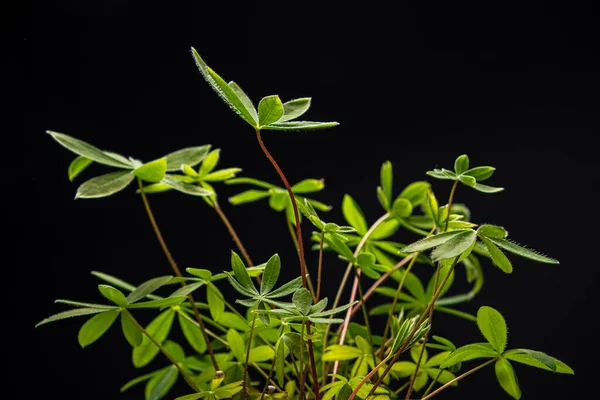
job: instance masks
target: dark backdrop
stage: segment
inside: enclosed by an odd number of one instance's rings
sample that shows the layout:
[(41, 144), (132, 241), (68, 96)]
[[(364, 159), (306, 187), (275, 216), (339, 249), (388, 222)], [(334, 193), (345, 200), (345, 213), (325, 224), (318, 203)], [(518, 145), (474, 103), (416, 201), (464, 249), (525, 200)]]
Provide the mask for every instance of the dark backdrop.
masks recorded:
[[(284, 101), (305, 95), (314, 98), (307, 120), (337, 120), (342, 124), (334, 130), (310, 133), (264, 133), (265, 142), (293, 183), (306, 177), (326, 178), (327, 189), (313, 197), (335, 206), (327, 218), (341, 223), (340, 203), (344, 192), (358, 200), (370, 223), (382, 213), (375, 196), (381, 162), (393, 161), (396, 193), (410, 181), (426, 179), (426, 169), (451, 166), (456, 155), (467, 153), (475, 165), (490, 164), (498, 168), (490, 183), (507, 188), (501, 194), (485, 195), (460, 187), (456, 200), (468, 203), (475, 221), (501, 224), (509, 229), (512, 238), (559, 259), (561, 265), (544, 265), (513, 257), (515, 272), (508, 276), (485, 262), (486, 282), (482, 293), (462, 309), (475, 313), (479, 305), (492, 305), (504, 314), (510, 327), (509, 346), (541, 349), (573, 366), (576, 376), (557, 375), (519, 365), (515, 366), (525, 398), (572, 398), (583, 388), (594, 388), (594, 371), (586, 369), (595, 321), (592, 292), (597, 279), (594, 239), (597, 224), (598, 162), (596, 139), (599, 123), (597, 10), (585, 6), (558, 8), (539, 3), (516, 7), (405, 6), (401, 1), (393, 9), (367, 4), (333, 9), (283, 4), (270, 8), (259, 4), (208, 6), (202, 2), (152, 2), (139, 0), (98, 2), (34, 1), (26, 11), (24, 22), (13, 31), (18, 57), (8, 57), (17, 74), (6, 79), (23, 101), (24, 133), (11, 139), (22, 149), (10, 155), (6, 214), (10, 236), (4, 251), (8, 313), (3, 323), (5, 364), (13, 367), (9, 380), (28, 397), (57, 396), (63, 399), (141, 398), (140, 387), (119, 395), (119, 386), (140, 373), (131, 366), (129, 350), (117, 327), (88, 349), (80, 350), (76, 337), (81, 318), (33, 329), (34, 323), (65, 308), (52, 303), (55, 298), (101, 301), (91, 270), (100, 270), (136, 282), (170, 272), (134, 188), (102, 200), (73, 200), (77, 185), (69, 182), (65, 171), (73, 156), (44, 133), (47, 128), (66, 133), (100, 146), (148, 161), (181, 147), (209, 143), (222, 150), (221, 166), (242, 166), (244, 175), (279, 183), (276, 175), (258, 147), (251, 129), (222, 104), (199, 75), (189, 51), (193, 45), (224, 78), (236, 80), (253, 99), (278, 93)], [(175, 258), (182, 267), (225, 269), (234, 246), (216, 214), (197, 198), (169, 193), (151, 198), (156, 216)], [(264, 202), (232, 208), (225, 199), (242, 188), (218, 186), (221, 203), (254, 259), (261, 262), (277, 251), (282, 256), (286, 277), (296, 276), (298, 266), (282, 215), (272, 212)], [(448, 390), (442, 398), (507, 398), (489, 368), (464, 380), (459, 390)], [(458, 345), (481, 339), (474, 324), (440, 316), (439, 333), (455, 338)], [(325, 290), (333, 296), (343, 265), (328, 257)], [(432, 187), (444, 200), (451, 185), (437, 180)], [(95, 165), (86, 176), (106, 170)], [(309, 253), (309, 263), (315, 265), (315, 253)], [(186, 393), (183, 383), (175, 393)]]

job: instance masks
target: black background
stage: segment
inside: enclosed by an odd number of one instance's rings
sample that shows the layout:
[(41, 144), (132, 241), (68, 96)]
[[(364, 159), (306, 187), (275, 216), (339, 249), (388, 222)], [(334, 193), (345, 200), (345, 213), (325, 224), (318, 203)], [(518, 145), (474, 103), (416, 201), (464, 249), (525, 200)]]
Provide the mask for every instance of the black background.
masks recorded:
[[(4, 364), (12, 368), (10, 382), (27, 397), (58, 396), (63, 399), (142, 398), (141, 387), (119, 395), (119, 386), (140, 373), (131, 366), (129, 350), (116, 327), (94, 345), (81, 351), (76, 340), (80, 318), (33, 329), (34, 323), (65, 308), (52, 303), (55, 298), (101, 301), (91, 269), (107, 272), (136, 283), (170, 271), (133, 187), (105, 200), (73, 200), (78, 182), (69, 183), (65, 171), (73, 156), (44, 133), (47, 128), (72, 135), (95, 145), (148, 161), (183, 147), (208, 143), (223, 150), (220, 167), (241, 166), (244, 175), (279, 183), (277, 175), (259, 149), (251, 129), (222, 104), (197, 71), (190, 54), (191, 45), (227, 80), (236, 80), (256, 102), (264, 95), (277, 94), (284, 100), (311, 95), (314, 103), (306, 119), (340, 121), (334, 130), (309, 133), (264, 133), (265, 142), (291, 181), (326, 177), (326, 190), (313, 196), (335, 206), (326, 219), (342, 223), (340, 207), (343, 193), (350, 193), (360, 204), (371, 224), (382, 213), (375, 196), (381, 162), (393, 161), (396, 193), (411, 181), (428, 179), (424, 172), (435, 167), (451, 167), (456, 156), (467, 152), (473, 165), (492, 165), (498, 168), (489, 184), (507, 187), (501, 194), (485, 195), (460, 187), (456, 199), (470, 206), (475, 221), (505, 225), (513, 239), (561, 260), (560, 266), (539, 264), (514, 257), (514, 274), (506, 275), (486, 261), (486, 283), (480, 295), (462, 309), (472, 312), (485, 303), (503, 312), (509, 326), (509, 346), (541, 349), (571, 365), (576, 376), (557, 375), (520, 365), (515, 366), (525, 398), (571, 398), (594, 386), (594, 372), (586, 366), (594, 351), (595, 298), (591, 294), (597, 278), (595, 232), (597, 224), (598, 162), (596, 139), (598, 128), (600, 48), (596, 39), (598, 11), (585, 5), (560, 7), (528, 2), (528, 7), (434, 5), (410, 6), (398, 1), (393, 9), (370, 4), (331, 9), (298, 5), (207, 5), (199, 1), (153, 2), (139, 0), (91, 2), (35, 1), (25, 10), (23, 22), (12, 30), (8, 65), (16, 69), (6, 80), (24, 114), (24, 134), (10, 139), (8, 184), (4, 188), (8, 231), (4, 275), (8, 314), (4, 318)], [(155, 214), (176, 260), (182, 266), (219, 270), (226, 268), (233, 245), (216, 214), (200, 200), (174, 192), (151, 197)], [(298, 274), (297, 260), (282, 217), (268, 208), (265, 201), (232, 208), (225, 199), (243, 187), (218, 186), (222, 205), (255, 261), (261, 262), (277, 251), (281, 255), (287, 278)], [(441, 398), (507, 398), (489, 367), (464, 380), (459, 389), (448, 389)], [(481, 340), (475, 325), (440, 315), (437, 330), (460, 345)], [(344, 266), (332, 257), (326, 259), (325, 290), (333, 296)], [(451, 185), (439, 180), (432, 185), (441, 200), (446, 197)], [(107, 170), (94, 165), (86, 174), (87, 178)], [(315, 266), (316, 254), (309, 252), (309, 263)], [(182, 382), (174, 393), (187, 393)], [(404, 233), (397, 240), (415, 240)]]

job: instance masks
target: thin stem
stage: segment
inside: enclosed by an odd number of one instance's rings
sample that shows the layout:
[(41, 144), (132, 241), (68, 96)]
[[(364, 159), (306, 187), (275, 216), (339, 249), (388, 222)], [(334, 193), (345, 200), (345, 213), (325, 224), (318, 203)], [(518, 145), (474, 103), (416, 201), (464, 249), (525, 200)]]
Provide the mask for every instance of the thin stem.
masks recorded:
[(422, 398), (422, 400), (427, 400), (429, 399), (454, 383), (466, 377), (484, 367), (497, 360), (493, 358), (475, 367), (459, 376), (445, 384), (430, 394)]
[(320, 297), (321, 290), (322, 276), (323, 251), (324, 243), (324, 238), (325, 232), (324, 229), (321, 233), (320, 241), (319, 256), (318, 265), (317, 286), (315, 304), (319, 301)]
[(200, 390), (195, 383), (192, 378), (188, 375), (180, 364), (166, 351), (164, 347), (147, 332), (139, 323), (128, 310), (124, 309), (121, 311), (126, 314), (130, 319), (140, 330), (166, 357), (179, 371), (187, 382), (196, 392), (200, 392)]
[(264, 144), (261, 135), (260, 130), (256, 130), (256, 137), (262, 150), (273, 166), (280, 177), (288, 193), (293, 209), (296, 226), (296, 232), (298, 243), (298, 250), (301, 272), (303, 288), (307, 286), (306, 278), (307, 270), (304, 253), (303, 245), (302, 232), (299, 214), (295, 198), (290, 185), (286, 177), (281, 169)]
[(247, 394), (246, 389), (247, 391), (247, 376), (248, 366), (249, 360), (253, 334), (257, 315), (258, 314), (254, 313), (250, 328), (248, 341), (245, 360), (243, 373), (242, 390), (242, 400), (246, 400)]
[(448, 217), (446, 218), (444, 231), (445, 233), (448, 229), (449, 222), (451, 213), (451, 209), (455, 192), (458, 185), (459, 180), (455, 180), (453, 185), (449, 196), (448, 205)]
[[(312, 339), (309, 338), (307, 341), (308, 347), (309, 359), (311, 366), (311, 370), (313, 381), (313, 387), (315, 398), (316, 400), (320, 400), (320, 391), (315, 361), (314, 356), (314, 352)], [(311, 326), (309, 321), (305, 322), (306, 327), (307, 335), (311, 336)]]
[(424, 354), (427, 342), (427, 335), (426, 335), (422, 344), (417, 362), (415, 366), (415, 370), (412, 375), (405, 399), (405, 400), (409, 400), (411, 395), (414, 384), (414, 383), (419, 372), (419, 368)]
[[(159, 242), (166, 257), (174, 272), (178, 277), (182, 277), (181, 271), (172, 256), (168, 248), (160, 230), (155, 219), (145, 192), (143, 186), (141, 179), (137, 178), (140, 193), (149, 219)], [(207, 350), (211, 359), (211, 362), (215, 370), (219, 370), (219, 367), (211, 345), (207, 335), (205, 327), (196, 304), (191, 293), (188, 297), (190, 304), (193, 310), (199, 325), (199, 329), (207, 345)], [(186, 282), (181, 282), (184, 287)]]
[(427, 396), (433, 388), (440, 377), (443, 371), (444, 370), (440, 368), (438, 373), (426, 390), (423, 394), (423, 397)]
[[(297, 252), (299, 255), (299, 241), (298, 243), (297, 235), (295, 231), (292, 223), (288, 220), (286, 215), (286, 220), (288, 228), (288, 230), (293, 241)], [(307, 284), (312, 297), (314, 302), (316, 303), (316, 295), (310, 274), (307, 278)]]
[(301, 327), (300, 338), (300, 355), (299, 359), (300, 363), (300, 400), (305, 400), (305, 393), (304, 388), (305, 384), (304, 363), (303, 359), (304, 353), (304, 335), (305, 325), (304, 323)]
[(219, 216), (229, 232), (236, 245), (240, 251), (247, 265), (253, 267), (254, 265), (247, 251), (243, 245), (237, 234), (235, 230), (221, 208), (218, 202), (214, 201), (213, 206), (215, 210)]
[(406, 383), (401, 386), (401, 387), (394, 391), (395, 394), (397, 395), (401, 393), (410, 383), (411, 382), (406, 382)]
[(358, 270), (355, 268), (355, 274), (358, 284), (358, 291), (359, 299), (361, 306), (363, 314), (363, 318), (365, 323), (365, 327), (366, 327), (373, 360), (373, 362), (376, 362), (375, 352), (371, 328), (369, 320), (368, 311), (365, 304), (364, 300), (364, 296), (361, 282), (358, 274)]

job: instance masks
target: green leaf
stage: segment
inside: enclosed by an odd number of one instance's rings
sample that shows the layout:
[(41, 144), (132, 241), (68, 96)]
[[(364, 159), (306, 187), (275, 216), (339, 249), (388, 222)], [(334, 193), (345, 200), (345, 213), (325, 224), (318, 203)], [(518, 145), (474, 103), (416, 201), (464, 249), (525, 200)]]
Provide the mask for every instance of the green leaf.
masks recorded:
[(130, 171), (117, 171), (110, 173), (93, 178), (83, 183), (78, 189), (75, 198), (100, 198), (109, 196), (122, 190), (130, 184), (135, 177)]
[(458, 348), (451, 353), (445, 361), (440, 364), (440, 368), (444, 369), (456, 364), (466, 361), (479, 358), (494, 358), (498, 357), (498, 353), (494, 349), (489, 343), (473, 343)]
[(88, 158), (81, 156), (76, 157), (70, 164), (68, 168), (68, 176), (70, 181), (72, 181), (82, 172), (90, 165), (94, 162)]
[(507, 328), (506, 323), (502, 315), (498, 311), (491, 307), (483, 306), (479, 308), (477, 315), (477, 324), (482, 334), (499, 354), (503, 352), (507, 342)]
[(117, 307), (113, 305), (107, 305), (91, 303), (81, 302), (63, 299), (57, 299), (54, 303), (61, 304), (65, 304), (77, 307), (81, 307), (97, 309), (102, 309), (107, 310), (116, 309)]
[(497, 379), (501, 387), (512, 397), (516, 399), (520, 399), (521, 393), (516, 375), (512, 366), (509, 361), (503, 358), (499, 358), (495, 363), (495, 370)]
[(176, 297), (170, 297), (162, 299), (140, 302), (133, 304), (131, 304), (126, 308), (131, 309), (141, 309), (156, 308), (160, 309), (177, 305), (186, 300), (187, 296), (180, 296)]
[(44, 324), (67, 318), (86, 315), (100, 313), (108, 310), (105, 308), (78, 308), (59, 313), (51, 316), (41, 321), (35, 325), (36, 328)]
[(236, 252), (232, 251), (231, 257), (231, 261), (232, 269), (235, 275), (236, 280), (245, 288), (252, 293), (259, 294), (252, 281), (247, 271), (243, 262), (239, 256)]
[(258, 108), (258, 119), (259, 117), (258, 125), (261, 127), (266, 126), (272, 124), (276, 122), (283, 116), (284, 112), (284, 107), (278, 95), (272, 95), (263, 98), (259, 103)]
[(429, 182), (422, 181), (418, 181), (410, 184), (400, 193), (399, 197), (410, 201), (411, 205), (415, 207), (425, 202), (427, 193), (431, 186)]
[(361, 209), (354, 199), (348, 194), (345, 194), (343, 198), (342, 207), (342, 212), (347, 222), (354, 228), (355, 228), (360, 235), (365, 235), (368, 229), (366, 221), (363, 213)]
[(456, 158), (454, 166), (455, 172), (455, 173), (459, 175), (468, 170), (469, 166), (469, 160), (468, 155), (464, 154)]
[(289, 198), (288, 194), (284, 192), (275, 192), (277, 193), (273, 193), (269, 199), (269, 206), (276, 211), (280, 212), (284, 210), (287, 204), (288, 204)]
[(207, 196), (214, 195), (214, 193), (201, 187), (183, 182), (170, 175), (165, 175), (161, 181), (161, 183), (165, 184), (171, 188), (186, 194), (197, 196)]
[(209, 182), (218, 182), (226, 180), (234, 177), (238, 173), (242, 171), (241, 168), (227, 168), (221, 170), (215, 171), (204, 176), (202, 180)]
[(289, 121), (287, 122), (280, 122), (265, 126), (262, 126), (262, 130), (287, 131), (308, 131), (324, 129), (331, 128), (339, 125), (339, 122), (324, 122), (302, 121)]
[(275, 376), (280, 386), (283, 386), (285, 377), (285, 345), (282, 340), (278, 340), (276, 345), (275, 358)]
[(184, 148), (168, 154), (164, 157), (167, 161), (166, 171), (169, 172), (178, 171), (183, 163), (193, 167), (203, 161), (211, 147), (211, 145), (202, 145), (204, 146), (199, 146)]
[(207, 286), (207, 300), (211, 316), (214, 320), (218, 320), (225, 310), (225, 304), (221, 292), (217, 289), (215, 285), (211, 284)]
[(160, 277), (154, 278), (144, 282), (141, 284), (127, 296), (128, 303), (134, 303), (151, 294), (159, 288), (168, 283), (172, 278), (172, 276), (164, 276)]
[(392, 211), (393, 215), (399, 218), (407, 218), (411, 215), (413, 211), (413, 207), (410, 201), (404, 198), (399, 197), (392, 203)]
[(186, 164), (181, 164), (181, 170), (185, 175), (190, 177), (193, 178), (198, 178), (198, 173), (190, 166)]
[(469, 229), (461, 232), (438, 246), (432, 253), (432, 260), (437, 261), (445, 259), (449, 259), (460, 255), (467, 251), (472, 246), (475, 241), (477, 236), (475, 231)]
[(198, 173), (201, 177), (211, 172), (216, 166), (219, 160), (220, 156), (220, 149), (215, 149), (206, 155), (199, 167)]
[(322, 190), (325, 186), (324, 179), (306, 179), (291, 186), (292, 192), (295, 194), (300, 194), (311, 193), (316, 192)]
[(472, 230), (453, 230), (455, 231), (446, 232), (435, 235), (422, 239), (407, 246), (400, 250), (400, 251), (404, 253), (408, 253), (421, 252), (438, 246), (452, 239), (457, 236), (462, 234), (466, 232), (472, 232)]
[(511, 262), (497, 246), (487, 238), (484, 237), (480, 239), (485, 245), (488, 252), (493, 262), (493, 264), (500, 268), (503, 272), (508, 273), (512, 273), (513, 268)]
[(227, 339), (231, 352), (236, 359), (240, 362), (245, 362), (245, 345), (243, 340), (241, 336), (237, 331), (233, 329), (229, 329), (227, 333)]
[(377, 196), (378, 200), (383, 208), (387, 211), (390, 211), (390, 204), (381, 186), (377, 186)]
[(302, 285), (302, 277), (298, 277), (288, 282), (276, 289), (269, 293), (267, 297), (270, 298), (277, 298), (285, 296), (290, 294), (294, 292), (299, 289)]
[(238, 194), (233, 196), (229, 198), (229, 202), (233, 205), (237, 205), (256, 201), (270, 196), (269, 192), (251, 189)]
[(302, 315), (307, 315), (309, 312), (312, 305), (312, 297), (308, 289), (304, 288), (299, 288), (294, 294), (292, 298), (293, 303)]
[(128, 305), (128, 301), (123, 293), (117, 289), (111, 286), (102, 284), (98, 286), (99, 290), (103, 296), (112, 302), (121, 307), (125, 307)]
[(432, 367), (436, 367), (438, 366), (450, 355), (451, 351), (444, 351), (437, 354), (436, 354), (430, 358), (425, 362), (423, 362), (423, 365), (428, 368)]
[(143, 335), (141, 331), (135, 324), (127, 312), (121, 312), (121, 325), (123, 333), (125, 337), (128, 342), (133, 348), (137, 347), (141, 344), (143, 339)]
[(169, 297), (176, 297), (187, 296), (205, 284), (204, 280), (199, 282), (194, 283), (190, 284), (187, 284), (179, 288), (169, 295)]
[(479, 184), (481, 183), (477, 183), (472, 187), (475, 189), (481, 192), (486, 193), (495, 193), (500, 192), (504, 190), (504, 188), (500, 187), (492, 187), (487, 185)]
[(474, 178), (479, 182), (483, 181), (489, 178), (494, 173), (495, 169), (494, 167), (488, 166), (479, 166), (481, 167), (476, 167), (465, 171), (461, 174), (470, 176)]
[[(170, 308), (164, 311), (151, 321), (145, 329), (158, 343), (162, 343), (167, 337), (171, 329), (175, 314), (173, 309)], [(142, 344), (133, 349), (132, 358), (133, 363), (136, 368), (140, 368), (145, 366), (151, 362), (160, 350), (149, 340), (147, 336), (143, 336)]]
[[(154, 183), (156, 184), (151, 184), (143, 186), (143, 192), (147, 194), (151, 194), (160, 193), (171, 190), (171, 187), (163, 183)], [(139, 193), (139, 189), (137, 192)]]
[(392, 203), (392, 198), (393, 194), (392, 190), (393, 184), (393, 169), (391, 161), (387, 161), (382, 164), (380, 172), (380, 177), (381, 187), (384, 195), (385, 201), (386, 199), (388, 205)]
[(153, 371), (149, 373), (135, 378), (131, 380), (124, 385), (120, 388), (120, 391), (123, 392), (134, 386), (151, 378), (157, 373), (157, 371)]
[(284, 112), (283, 116), (278, 120), (281, 122), (289, 121), (299, 117), (305, 113), (309, 108), (311, 104), (311, 98), (300, 98), (293, 100), (289, 101), (283, 104)]
[(251, 100), (247, 95), (235, 82), (231, 81), (228, 85), (233, 91), (237, 96), (247, 112), (252, 119), (253, 123), (252, 125), (255, 126), (258, 124), (258, 115), (256, 110)]
[(128, 169), (133, 169), (131, 161), (125, 162), (120, 157), (119, 159), (85, 142), (62, 133), (47, 131), (59, 144), (78, 155), (102, 164), (119, 168)]
[(276, 186), (266, 182), (257, 179), (244, 177), (239, 177), (241, 178), (234, 178), (227, 181), (225, 183), (229, 185), (232, 184), (249, 184), (260, 187), (266, 189), (278, 188)]
[(153, 183), (157, 183), (161, 181), (165, 175), (167, 170), (167, 159), (163, 157), (163, 158), (149, 162), (137, 168), (132, 173), (137, 177), (145, 181)]
[(275, 254), (268, 260), (262, 276), (260, 291), (260, 295), (268, 294), (275, 285), (278, 279), (280, 271), (280, 259), (278, 254)]
[(274, 358), (275, 354), (274, 350), (270, 347), (266, 345), (262, 345), (252, 348), (250, 351), (249, 362), (263, 362), (268, 360), (272, 360)]
[(219, 316), (219, 318), (215, 321), (228, 328), (232, 328), (241, 331), (247, 331), (249, 328), (247, 321), (242, 318), (236, 314), (226, 311)]
[(154, 375), (148, 382), (145, 388), (145, 396), (146, 400), (158, 400), (164, 397), (169, 391), (175, 383), (177, 379), (179, 372), (175, 366), (170, 366), (163, 369), (159, 372)]
[[(376, 227), (373, 231), (369, 237), (370, 239), (375, 240), (383, 239), (387, 238), (397, 232), (400, 226), (399, 220), (395, 219), (390, 219), (383, 222)], [(393, 254), (397, 253), (394, 249)]]
[(477, 230), (477, 235), (490, 238), (497, 238), (501, 239), (505, 238), (508, 234), (506, 230), (503, 227), (494, 225), (484, 224), (479, 226)]
[(355, 347), (350, 346), (346, 345), (331, 345), (327, 347), (326, 351), (323, 355), (322, 360), (327, 362), (332, 361), (342, 361), (355, 359), (363, 356), (363, 351)]
[(489, 238), (493, 243), (507, 251), (525, 258), (544, 263), (553, 264), (559, 264), (558, 260), (548, 257), (531, 250), (527, 249), (512, 242), (506, 239), (493, 238)]
[(477, 182), (476, 181), (473, 177), (465, 175), (461, 175), (457, 177), (461, 182), (467, 186), (472, 187), (476, 186)]
[(81, 347), (83, 348), (91, 344), (97, 340), (110, 328), (121, 311), (118, 308), (113, 310), (105, 311), (90, 318), (80, 329), (78, 335), (78, 341)]
[(512, 349), (504, 352), (502, 356), (510, 360), (518, 362), (527, 365), (559, 373), (568, 374), (574, 374), (574, 372), (568, 365), (561, 361), (544, 353), (537, 351), (525, 349)]

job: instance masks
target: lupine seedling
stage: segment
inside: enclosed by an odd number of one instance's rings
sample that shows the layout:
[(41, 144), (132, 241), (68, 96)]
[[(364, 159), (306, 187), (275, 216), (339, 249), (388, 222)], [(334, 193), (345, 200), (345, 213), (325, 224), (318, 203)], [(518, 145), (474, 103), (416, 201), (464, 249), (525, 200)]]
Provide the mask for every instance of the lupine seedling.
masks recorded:
[[(180, 384), (190, 392), (176, 400), (262, 399), (325, 400), (432, 398), (468, 383), (467, 376), (492, 363), (501, 388), (513, 399), (522, 397), (513, 364), (520, 363), (556, 373), (574, 374), (572, 367), (542, 352), (522, 348), (506, 349), (507, 329), (502, 314), (490, 306), (481, 306), (476, 316), (461, 310), (461, 303), (477, 300), (486, 274), (511, 273), (523, 259), (554, 265), (559, 261), (511, 241), (502, 225), (476, 223), (467, 205), (454, 201), (459, 183), (490, 196), (504, 189), (481, 184), (496, 171), (491, 165), (470, 168), (468, 155), (456, 157), (454, 169), (433, 169), (424, 176), (453, 182), (445, 204), (434, 193), (435, 182), (421, 181), (410, 183), (394, 197), (392, 161), (382, 163), (375, 192), (384, 213), (371, 224), (351, 194), (345, 194), (339, 203), (345, 221), (324, 221), (317, 212), (328, 212), (332, 207), (304, 195), (322, 191), (326, 187), (323, 179), (306, 178), (292, 186), (262, 140), (262, 131), (316, 130), (335, 127), (339, 123), (297, 120), (308, 111), (312, 100), (305, 96), (283, 103), (277, 95), (265, 95), (256, 107), (236, 83), (224, 81), (192, 48), (192, 55), (202, 77), (230, 108), (253, 129), (260, 147), (282, 182), (283, 187), (252, 177), (237, 177), (239, 166), (215, 170), (222, 151), (207, 144), (185, 148), (145, 163), (137, 159), (101, 149), (66, 134), (48, 131), (52, 138), (77, 156), (68, 167), (68, 178), (72, 181), (82, 176), (93, 161), (118, 170), (85, 181), (77, 190), (76, 199), (100, 198), (118, 194), (136, 180), (138, 193), (173, 275), (142, 278), (137, 286), (105, 272), (91, 271), (102, 283), (98, 287), (108, 304), (66, 300), (55, 301), (72, 307), (40, 321), (37, 326), (72, 317), (87, 317), (76, 338), (83, 349), (93, 344), (119, 319), (123, 336), (131, 348), (132, 367), (142, 370), (120, 388), (148, 400), (171, 398), (171, 389)], [(241, 256), (232, 248), (230, 269), (223, 271), (221, 265), (180, 270), (162, 235), (150, 205), (149, 194), (170, 190), (200, 197), (218, 213)], [(269, 248), (270, 259), (255, 266), (236, 231), (219, 204), (215, 181), (230, 185), (247, 184), (256, 187), (229, 197), (230, 207), (267, 198), (272, 210), (284, 213), (300, 265), (296, 277), (278, 287), (281, 265), (278, 249)], [(463, 329), (454, 329), (453, 341), (435, 334), (439, 311), (456, 316), (461, 323), (478, 327), (486, 341), (458, 347)], [(318, 265), (308, 265), (304, 251), (302, 226), (311, 228), (312, 249), (318, 252)], [(471, 289), (465, 293), (454, 293), (457, 266), (464, 266)], [(332, 303), (321, 295), (324, 274), (337, 291)], [(242, 296), (231, 303), (220, 291), (226, 283)], [(156, 313), (144, 327), (134, 315), (142, 309)], [(368, 320), (375, 316), (385, 316), (386, 324), (374, 326)], [(179, 340), (171, 334), (176, 319), (183, 339)], [(463, 373), (466, 364), (481, 358), (484, 362)], [(396, 241), (400, 232), (411, 240)], [(344, 298), (345, 289), (350, 286), (349, 299)], [(275, 226), (266, 231), (277, 235)], [(332, 284), (339, 274), (339, 284)]]

